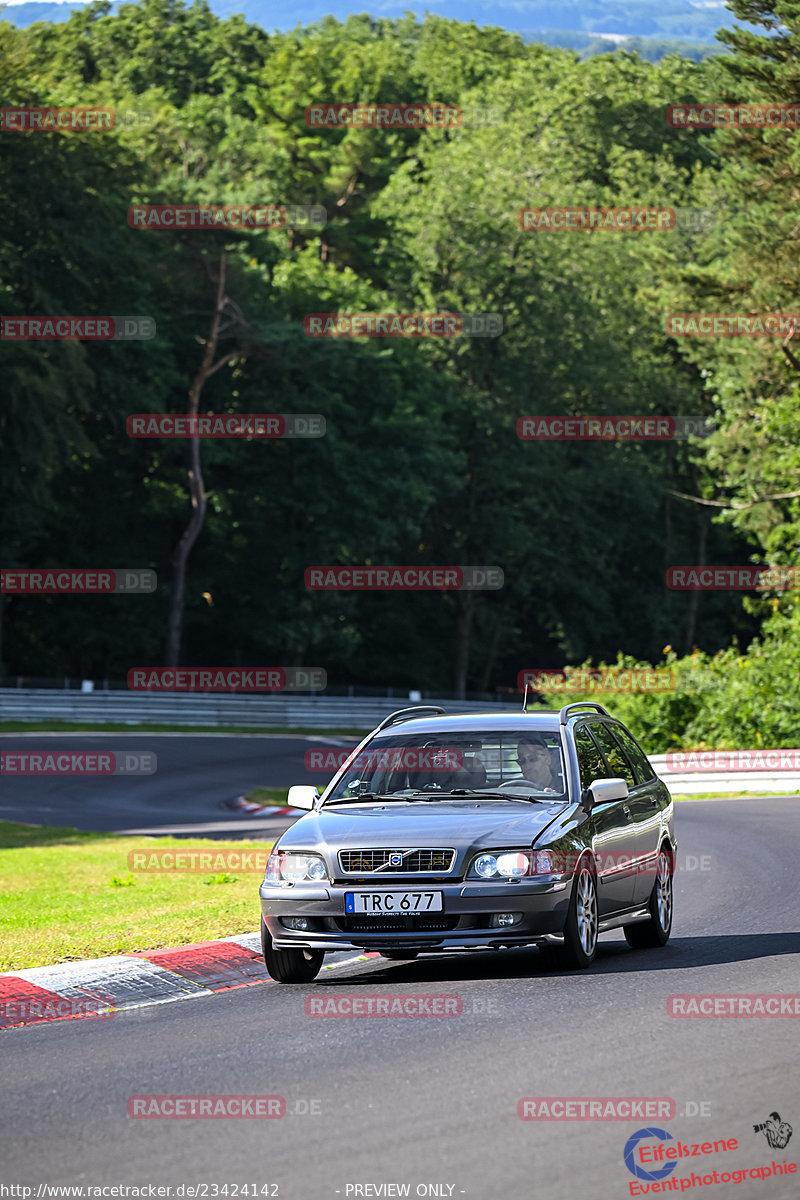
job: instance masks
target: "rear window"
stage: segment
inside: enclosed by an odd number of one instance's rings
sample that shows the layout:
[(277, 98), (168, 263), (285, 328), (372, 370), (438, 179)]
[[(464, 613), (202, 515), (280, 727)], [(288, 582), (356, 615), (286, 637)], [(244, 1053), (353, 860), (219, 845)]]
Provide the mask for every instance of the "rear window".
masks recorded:
[(628, 759), (632, 765), (637, 784), (646, 782), (654, 778), (656, 774), (645, 754), (629, 733), (623, 727), (616, 725), (612, 727), (614, 735), (623, 748)]
[(588, 788), (595, 780), (607, 777), (608, 773), (604, 759), (596, 743), (586, 727), (581, 727), (575, 731), (575, 742), (578, 760), (582, 788)]
[(611, 777), (624, 779), (630, 788), (636, 785), (636, 781), (632, 767), (619, 742), (615, 737), (611, 726), (600, 722), (593, 722), (590, 726), (591, 732), (602, 750), (608, 765)]

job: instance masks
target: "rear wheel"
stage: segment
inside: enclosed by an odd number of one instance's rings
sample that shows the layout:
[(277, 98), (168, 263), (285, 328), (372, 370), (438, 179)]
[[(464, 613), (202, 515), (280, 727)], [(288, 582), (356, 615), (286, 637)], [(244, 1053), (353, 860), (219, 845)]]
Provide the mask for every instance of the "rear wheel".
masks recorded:
[(379, 951), (380, 956), (393, 961), (412, 960), (418, 957), (419, 951), (415, 950), (403, 951)]
[(564, 945), (556, 948), (556, 962), (568, 969), (584, 969), (592, 963), (596, 953), (599, 921), (596, 880), (588, 859), (584, 858), (579, 865), (574, 884), (564, 931)]
[(628, 944), (634, 948), (655, 948), (665, 945), (669, 938), (671, 930), (673, 909), (673, 874), (671, 853), (662, 848), (658, 856), (655, 882), (648, 904), (650, 915), (649, 920), (624, 926), (623, 931)]
[(281, 950), (275, 948), (262, 917), (261, 926), (261, 941), (265, 964), (268, 973), (273, 980), (283, 983), (307, 983), (315, 979), (322, 965), (325, 951), (314, 951), (298, 949)]

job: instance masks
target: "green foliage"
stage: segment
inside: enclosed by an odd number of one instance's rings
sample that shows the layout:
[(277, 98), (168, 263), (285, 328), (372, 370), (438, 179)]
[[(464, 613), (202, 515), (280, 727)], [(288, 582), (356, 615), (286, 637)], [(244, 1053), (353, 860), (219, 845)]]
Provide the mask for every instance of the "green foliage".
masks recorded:
[[(183, 651), (185, 664), (312, 664), (326, 667), (331, 682), (482, 691), (512, 686), (520, 669), (586, 660), (654, 661), (669, 643), (682, 665), (693, 651), (711, 673), (727, 673), (758, 629), (760, 612), (731, 593), (696, 598), (664, 589), (664, 569), (681, 561), (744, 562), (756, 551), (787, 562), (800, 539), (800, 511), (792, 499), (724, 510), (714, 523), (686, 494), (749, 504), (754, 495), (791, 490), (797, 475), (798, 391), (791, 363), (770, 345), (678, 346), (663, 334), (666, 307), (703, 307), (735, 295), (737, 306), (791, 307), (797, 285), (795, 132), (686, 133), (666, 125), (666, 105), (727, 92), (794, 98), (800, 5), (783, 3), (776, 38), (726, 34), (730, 53), (700, 64), (670, 55), (653, 65), (634, 52), (579, 58), (496, 29), (441, 19), (349, 17), (270, 36), (240, 17), (218, 18), (203, 0), (142, 0), (113, 14), (98, 0), (59, 26), (0, 27), (0, 91), (3, 104), (100, 104), (140, 114), (104, 135), (4, 134), (0, 187), (6, 218), (0, 238), (0, 313), (139, 313), (154, 316), (159, 334), (148, 343), (4, 342), (0, 559), (4, 565), (129, 565), (157, 569), (160, 589), (151, 597), (5, 597), (0, 673), (122, 678), (131, 665), (162, 662), (173, 556), (189, 514), (186, 443), (126, 438), (129, 413), (184, 411), (208, 334), (221, 255), (227, 260), (227, 294), (242, 320), (224, 327), (218, 356), (231, 355), (202, 391), (202, 411), (321, 413), (328, 424), (324, 440), (202, 443), (208, 515), (188, 565)], [(497, 564), (507, 583), (498, 593), (337, 594), (306, 591), (302, 575), (310, 564)], [(716, 414), (720, 430), (702, 444), (521, 442), (514, 427), (521, 415)], [(517, 212), (528, 205), (712, 206), (723, 217), (708, 234), (535, 233), (518, 228)], [(302, 332), (307, 312), (499, 312), (502, 337), (446, 340), (313, 340)], [(131, 229), (125, 215), (133, 203), (321, 204), (328, 225), (256, 232)], [(447, 102), (469, 114), (462, 127), (441, 129), (310, 128), (303, 110), (319, 100)], [(653, 735), (671, 738), (718, 708), (715, 691), (635, 698)], [(736, 16), (764, 24), (767, 5), (736, 2)], [(691, 36), (663, 25), (640, 32)], [(733, 726), (720, 714), (719, 737)]]
[(718, 748), (723, 749), (796, 747), (798, 743), (798, 705), (796, 681), (800, 672), (800, 596), (793, 594), (782, 603), (773, 599), (762, 633), (744, 651), (735, 644), (713, 654), (697, 651), (680, 658), (667, 646), (664, 658), (654, 666), (620, 654), (614, 667), (650, 669), (672, 673), (675, 685), (668, 690), (559, 695), (559, 704), (582, 699), (596, 699), (632, 728), (647, 752), (663, 752), (674, 749)]

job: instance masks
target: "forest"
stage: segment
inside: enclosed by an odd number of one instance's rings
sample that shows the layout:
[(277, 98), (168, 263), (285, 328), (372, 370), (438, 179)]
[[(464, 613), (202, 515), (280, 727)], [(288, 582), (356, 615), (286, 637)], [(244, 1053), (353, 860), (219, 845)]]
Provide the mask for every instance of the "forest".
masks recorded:
[[(762, 736), (769, 745), (795, 744), (799, 590), (674, 590), (666, 578), (675, 565), (795, 564), (800, 536), (800, 353), (792, 336), (675, 336), (670, 313), (792, 314), (798, 299), (798, 129), (789, 125), (674, 126), (666, 116), (671, 105), (795, 104), (800, 98), (800, 4), (731, 0), (729, 16), (760, 31), (721, 30), (719, 54), (697, 62), (671, 54), (654, 64), (628, 51), (585, 58), (499, 30), (437, 17), (328, 19), (272, 35), (240, 16), (216, 17), (203, 0), (142, 0), (111, 11), (99, 0), (61, 24), (0, 25), (1, 108), (82, 106), (114, 110), (112, 129), (0, 130), (0, 317), (123, 314), (147, 319), (156, 336), (106, 341), (2, 339), (0, 562), (3, 567), (128, 568), (156, 571), (154, 594), (92, 597), (0, 595), (0, 677), (124, 679), (131, 664), (323, 666), (331, 686), (419, 688), (427, 695), (515, 692), (520, 670), (589, 663), (672, 664), (683, 684), (673, 696), (628, 696), (641, 721), (695, 727), (694, 742)], [(314, 591), (304, 585), (307, 568), (387, 565), (499, 567), (505, 584), (492, 590)], [(131, 414), (306, 414), (324, 418), (324, 436), (222, 439), (130, 437)], [(323, 314), (499, 314), (503, 330), (491, 336), (311, 337), (307, 317)], [(517, 422), (530, 417), (668, 418), (702, 434), (659, 439), (522, 439)], [(308, 123), (309, 105), (439, 105), (463, 111), (462, 123), (408, 127)], [(131, 209), (160, 205), (284, 207), (291, 218), (278, 224), (145, 227), (130, 220)], [(629, 229), (525, 227), (520, 210), (561, 208), (674, 209), (676, 220)]]

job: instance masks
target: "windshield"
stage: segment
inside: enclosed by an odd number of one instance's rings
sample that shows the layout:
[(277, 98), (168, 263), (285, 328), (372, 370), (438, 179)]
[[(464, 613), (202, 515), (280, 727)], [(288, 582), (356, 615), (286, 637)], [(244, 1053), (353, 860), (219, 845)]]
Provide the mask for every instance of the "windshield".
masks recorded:
[(565, 798), (565, 777), (559, 735), (554, 732), (513, 731), (467, 732), (413, 735), (397, 733), (376, 738), (353, 761), (328, 797), (326, 803), (365, 795), (382, 796), (445, 795), (452, 792), (497, 792), (500, 797), (518, 795), (527, 797)]

